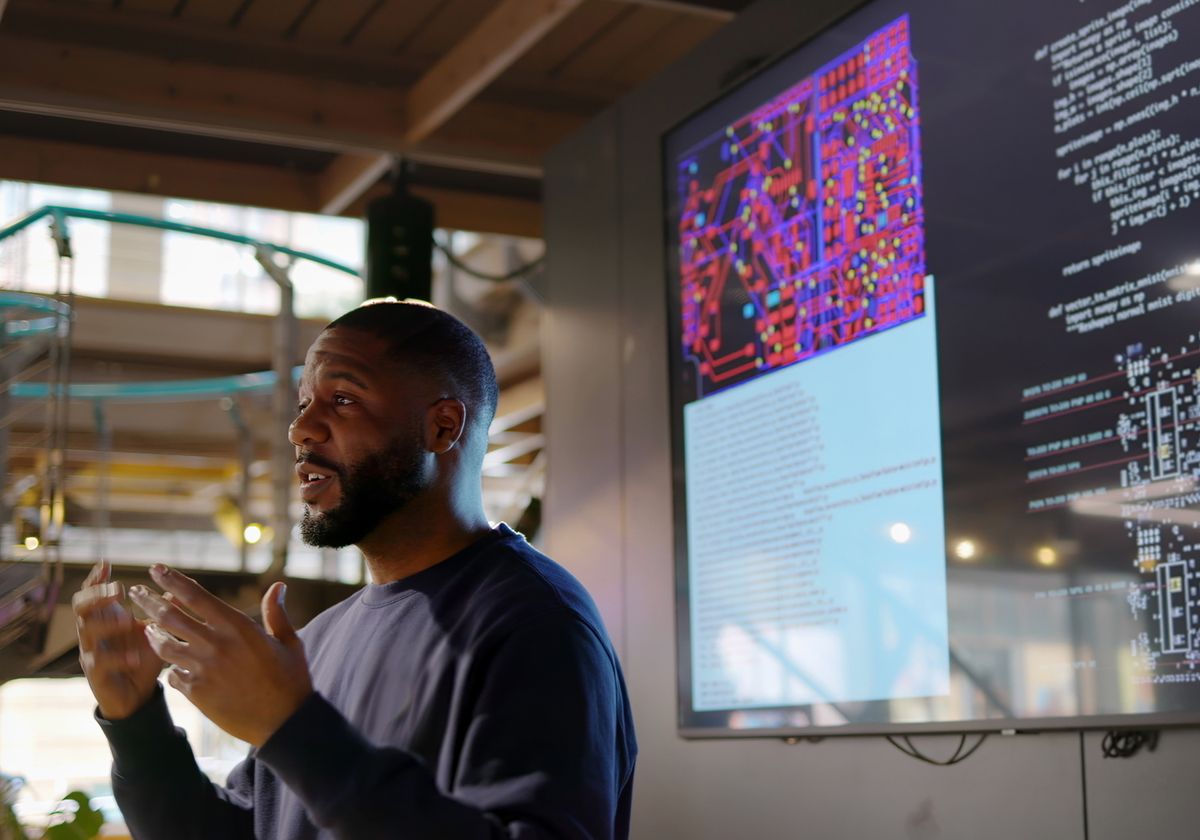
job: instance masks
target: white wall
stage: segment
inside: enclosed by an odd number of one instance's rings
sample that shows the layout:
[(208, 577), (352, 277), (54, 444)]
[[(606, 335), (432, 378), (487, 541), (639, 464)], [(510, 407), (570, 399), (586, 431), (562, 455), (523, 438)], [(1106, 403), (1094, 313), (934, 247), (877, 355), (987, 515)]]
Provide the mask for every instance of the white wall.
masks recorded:
[[(543, 533), (548, 551), (578, 574), (596, 596), (621, 654), (633, 701), (641, 747), (634, 810), (634, 836), (640, 840), (816, 838), (1087, 838), (1107, 840), (1168, 832), (1180, 837), (1200, 836), (1187, 790), (1200, 769), (1200, 733), (1180, 730), (1166, 732), (1157, 752), (1125, 760), (1102, 760), (1099, 732), (992, 737), (970, 760), (951, 768), (932, 767), (903, 756), (881, 738), (833, 738), (789, 747), (776, 740), (683, 741), (676, 734), (674, 596), (660, 134), (719, 93), (718, 79), (747, 59), (788, 50), (854, 5), (846, 0), (761, 0), (707, 44), (607, 112), (553, 152), (546, 166), (547, 312), (543, 334), (549, 474)], [(924, 735), (916, 743), (930, 755), (949, 756), (958, 738)]]

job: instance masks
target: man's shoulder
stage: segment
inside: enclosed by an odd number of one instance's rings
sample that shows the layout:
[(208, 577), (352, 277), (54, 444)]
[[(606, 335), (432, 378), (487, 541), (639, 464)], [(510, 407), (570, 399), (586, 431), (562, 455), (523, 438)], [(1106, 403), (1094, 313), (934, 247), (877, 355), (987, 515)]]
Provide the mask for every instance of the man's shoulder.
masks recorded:
[(556, 616), (565, 621), (581, 621), (602, 637), (608, 639), (597, 607), (584, 586), (564, 567), (534, 547), (521, 535), (501, 525), (501, 537), (479, 555), (462, 581), (460, 595), (468, 613), (501, 630), (508, 631), (534, 620), (552, 620)]

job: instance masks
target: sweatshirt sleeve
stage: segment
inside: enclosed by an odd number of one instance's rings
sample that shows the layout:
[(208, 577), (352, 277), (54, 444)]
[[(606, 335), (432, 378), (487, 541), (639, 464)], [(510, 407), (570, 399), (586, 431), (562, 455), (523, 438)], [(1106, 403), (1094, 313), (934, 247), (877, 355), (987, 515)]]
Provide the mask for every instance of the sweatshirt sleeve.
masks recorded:
[(249, 758), (233, 768), (226, 787), (216, 786), (200, 771), (184, 732), (173, 725), (160, 683), (151, 699), (130, 717), (110, 722), (96, 711), (96, 718), (109, 742), (113, 755), (112, 783), (115, 797), (132, 835), (140, 840), (188, 840), (192, 838), (253, 838), (252, 790), (253, 786), (253, 759)]
[(622, 691), (614, 660), (595, 632), (572, 613), (561, 611), (537, 618), (514, 632), (491, 651), (482, 651), (467, 681), (474, 685), (464, 695), (455, 777), (451, 790), (439, 790), (431, 772), (414, 756), (402, 750), (373, 746), (322, 696), (315, 694), (259, 749), (257, 757), (301, 798), (315, 822), (341, 839), (403, 835), (408, 838), (490, 838), (608, 840), (620, 833), (620, 804), (632, 772), (632, 757), (624, 747)]

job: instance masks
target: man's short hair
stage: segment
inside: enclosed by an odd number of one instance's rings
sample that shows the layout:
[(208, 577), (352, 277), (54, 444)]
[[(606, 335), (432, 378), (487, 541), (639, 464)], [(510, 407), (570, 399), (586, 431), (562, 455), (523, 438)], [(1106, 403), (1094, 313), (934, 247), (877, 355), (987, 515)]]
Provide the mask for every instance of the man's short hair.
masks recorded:
[(494, 418), (499, 390), (492, 361), (480, 337), (457, 318), (430, 304), (420, 301), (386, 298), (369, 301), (329, 323), (324, 329), (341, 328), (359, 330), (387, 340), (391, 357), (429, 373), (446, 388), (446, 394), (462, 400), (468, 410), (468, 416), (481, 420), (485, 431)]

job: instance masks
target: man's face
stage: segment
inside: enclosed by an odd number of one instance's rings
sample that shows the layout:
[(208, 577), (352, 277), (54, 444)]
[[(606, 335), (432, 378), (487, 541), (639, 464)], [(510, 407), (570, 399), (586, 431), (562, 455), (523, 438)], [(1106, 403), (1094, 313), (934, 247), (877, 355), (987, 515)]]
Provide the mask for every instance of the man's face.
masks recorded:
[(309, 350), (299, 388), (299, 412), (288, 433), (295, 448), (304, 510), (300, 533), (307, 544), (325, 547), (340, 547), (362, 541), (388, 516), (426, 489), (430, 482), (422, 423), (426, 404), (421, 383), (403, 375), (403, 367), (387, 357), (387, 342), (366, 332), (334, 328), (323, 333)]

